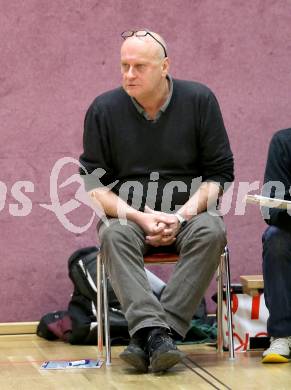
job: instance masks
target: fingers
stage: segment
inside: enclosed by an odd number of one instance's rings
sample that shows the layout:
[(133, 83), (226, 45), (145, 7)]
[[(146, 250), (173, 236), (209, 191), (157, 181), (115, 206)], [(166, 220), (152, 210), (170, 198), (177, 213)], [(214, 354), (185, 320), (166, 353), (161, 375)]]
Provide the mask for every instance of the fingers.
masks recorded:
[(168, 225), (171, 225), (177, 223), (177, 218), (173, 216), (165, 214), (160, 214), (156, 216), (159, 221), (164, 223)]
[(170, 245), (174, 243), (176, 239), (176, 237), (172, 235), (167, 235), (167, 236), (160, 234), (158, 235), (149, 235), (145, 237), (146, 241), (146, 243), (156, 247), (159, 246), (161, 246)]
[(177, 237), (171, 236), (167, 237), (162, 237), (161, 240), (162, 245), (170, 245), (175, 242), (176, 238)]
[(168, 236), (172, 235), (175, 236), (177, 231), (177, 218), (171, 215), (151, 210), (147, 205), (145, 209), (147, 212), (143, 214), (143, 229), (148, 235), (152, 236), (159, 235)]
[(146, 242), (152, 245), (158, 246), (161, 245), (169, 245), (173, 243), (176, 239), (175, 237), (177, 232), (177, 229), (175, 225), (168, 225), (163, 222), (159, 222), (155, 228), (153, 229), (152, 234), (148, 234), (146, 237)]
[(164, 244), (167, 243), (173, 243), (176, 239), (174, 232), (169, 233), (171, 234), (166, 234), (163, 232), (162, 236), (160, 241)]
[(169, 225), (177, 223), (177, 218), (174, 216), (170, 214), (165, 213), (160, 211), (156, 211), (150, 208), (149, 206), (145, 205), (144, 211), (146, 214), (150, 214), (154, 215), (154, 217), (157, 223), (159, 223), (161, 222), (166, 224)]
[(174, 235), (174, 229), (172, 228), (164, 228), (162, 234), (164, 237), (170, 236)]
[(153, 234), (154, 233), (153, 235), (158, 235), (158, 234), (163, 232), (166, 226), (164, 223), (160, 222), (160, 224), (159, 222), (153, 230), (154, 230)]
[(175, 241), (175, 239), (165, 242), (159, 242), (161, 241), (155, 242), (147, 242), (147, 244), (152, 246), (155, 247), (167, 246), (172, 245)]

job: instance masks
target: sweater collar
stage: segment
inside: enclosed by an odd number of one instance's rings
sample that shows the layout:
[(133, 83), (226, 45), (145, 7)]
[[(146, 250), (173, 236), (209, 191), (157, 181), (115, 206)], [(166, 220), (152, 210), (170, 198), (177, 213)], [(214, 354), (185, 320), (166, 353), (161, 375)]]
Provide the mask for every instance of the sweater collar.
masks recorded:
[(154, 119), (155, 120), (150, 119), (148, 115), (144, 109), (138, 102), (135, 98), (131, 97), (131, 99), (138, 112), (146, 118), (144, 119), (150, 120), (148, 121), (157, 121), (167, 108), (171, 100), (173, 92), (173, 81), (171, 76), (170, 75), (166, 75), (168, 82), (169, 80), (169, 85), (170, 89), (169, 90), (169, 94), (166, 101), (165, 102), (162, 106)]

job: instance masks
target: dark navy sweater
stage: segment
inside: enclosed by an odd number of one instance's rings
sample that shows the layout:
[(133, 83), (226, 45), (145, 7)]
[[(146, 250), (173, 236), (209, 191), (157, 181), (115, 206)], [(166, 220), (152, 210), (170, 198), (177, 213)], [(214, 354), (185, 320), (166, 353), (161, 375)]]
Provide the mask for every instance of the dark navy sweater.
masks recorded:
[[(173, 79), (173, 95), (167, 108), (157, 121), (146, 120), (137, 110), (130, 98), (122, 88), (118, 88), (98, 96), (93, 102), (86, 113), (83, 139), (84, 151), (80, 158), (80, 162), (84, 169), (79, 169), (85, 180), (85, 187), (87, 191), (102, 185), (107, 186), (129, 203), (142, 210), (145, 203), (157, 210), (164, 209), (161, 205), (164, 198), (164, 204), (171, 205), (163, 211), (173, 211), (176, 206), (184, 204), (195, 191), (199, 185), (199, 179), (194, 183), (193, 179), (198, 178), (202, 181), (216, 181), (222, 186), (233, 181), (233, 157), (218, 103), (213, 93), (205, 86), (199, 83)], [(115, 186), (109, 184), (116, 181)], [(96, 168), (95, 175), (91, 174)], [(142, 196), (142, 203), (138, 201)]]
[[(291, 196), (290, 192), (291, 186), (291, 128), (277, 131), (272, 138), (269, 148), (264, 180), (263, 195), (269, 197), (283, 199), (291, 201)], [(268, 209), (263, 207), (262, 209), (264, 217), (269, 216), (265, 220), (268, 224), (273, 225), (291, 232), (291, 217), (286, 210), (276, 209), (277, 208)]]

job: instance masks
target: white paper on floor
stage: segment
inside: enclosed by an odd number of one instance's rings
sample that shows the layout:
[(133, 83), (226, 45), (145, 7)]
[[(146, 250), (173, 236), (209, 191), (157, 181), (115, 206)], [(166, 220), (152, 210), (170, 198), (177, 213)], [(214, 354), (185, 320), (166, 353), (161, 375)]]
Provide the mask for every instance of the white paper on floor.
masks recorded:
[(40, 369), (47, 370), (64, 370), (64, 369), (68, 370), (77, 369), (99, 368), (101, 367), (103, 362), (99, 360), (85, 359), (84, 360), (66, 361), (58, 361), (60, 360), (52, 361), (45, 361), (40, 367)]

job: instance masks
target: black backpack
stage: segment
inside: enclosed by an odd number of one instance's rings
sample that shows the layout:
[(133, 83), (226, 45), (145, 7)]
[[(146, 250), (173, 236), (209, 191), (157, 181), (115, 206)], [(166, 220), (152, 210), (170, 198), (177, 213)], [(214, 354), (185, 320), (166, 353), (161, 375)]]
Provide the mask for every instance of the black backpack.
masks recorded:
[[(95, 246), (91, 246), (77, 250), (71, 255), (68, 261), (69, 276), (73, 283), (74, 288), (72, 296), (66, 311), (57, 311), (45, 314), (41, 319), (37, 328), (37, 335), (48, 340), (61, 340), (72, 344), (89, 345), (97, 345), (97, 339), (96, 301), (97, 299), (96, 276), (97, 255), (99, 248)], [(128, 331), (128, 324), (122, 312), (117, 298), (111, 286), (108, 280), (108, 295), (111, 345), (124, 345), (128, 343), (130, 337)]]
[[(92, 247), (87, 247), (77, 250), (69, 257), (68, 262), (69, 276), (73, 283), (74, 287), (74, 293), (83, 295), (83, 296), (96, 303), (97, 297), (97, 293), (96, 282), (97, 278), (96, 273), (96, 265), (97, 267), (96, 259), (99, 248), (95, 246), (90, 246)], [(120, 304), (108, 279), (107, 287), (108, 293), (108, 301), (110, 307), (114, 307), (120, 309)]]
[[(92, 345), (96, 344), (97, 340), (96, 299), (97, 301), (96, 275), (97, 255), (99, 248), (94, 246), (80, 249), (74, 252), (68, 260), (69, 276), (73, 283), (74, 287), (74, 291), (68, 307), (68, 312), (72, 320), (72, 331), (69, 340), (70, 344), (88, 344)], [(120, 304), (108, 279), (108, 294), (109, 312), (111, 344), (125, 344), (129, 341), (128, 324), (121, 310)]]

